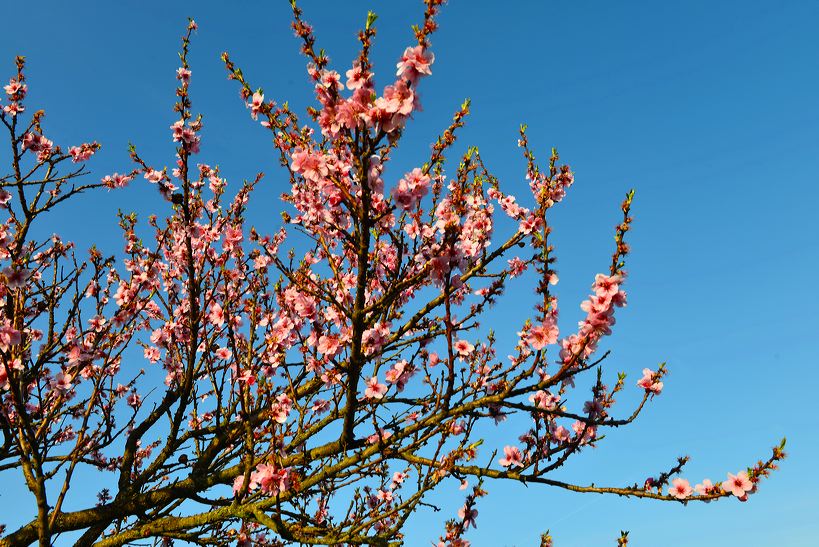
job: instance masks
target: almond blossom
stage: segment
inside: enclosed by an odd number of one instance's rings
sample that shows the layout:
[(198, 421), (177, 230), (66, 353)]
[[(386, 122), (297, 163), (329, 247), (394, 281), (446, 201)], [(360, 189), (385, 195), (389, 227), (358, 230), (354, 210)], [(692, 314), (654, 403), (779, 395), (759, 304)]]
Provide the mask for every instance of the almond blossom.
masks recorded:
[(741, 471), (735, 475), (728, 472), (728, 478), (722, 482), (722, 489), (743, 501), (747, 498), (748, 493), (753, 490), (754, 486), (746, 471)]

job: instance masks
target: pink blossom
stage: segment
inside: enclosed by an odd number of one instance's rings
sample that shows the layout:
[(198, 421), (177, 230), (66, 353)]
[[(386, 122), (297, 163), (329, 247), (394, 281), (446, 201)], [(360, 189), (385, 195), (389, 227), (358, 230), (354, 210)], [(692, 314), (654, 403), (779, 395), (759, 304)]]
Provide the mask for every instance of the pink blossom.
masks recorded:
[(603, 274), (596, 274), (595, 281), (592, 286), (597, 296), (609, 298), (613, 297), (619, 291), (619, 287), (622, 282), (622, 276), (618, 275), (611, 276), (607, 276)]
[(31, 275), (31, 271), (24, 268), (18, 268), (6, 267), (0, 272), (5, 278), (5, 286), (12, 290), (22, 288)]
[(177, 79), (184, 85), (188, 85), (190, 80), (191, 74), (191, 70), (183, 67), (177, 68), (176, 75)]
[(286, 394), (282, 393), (276, 397), (276, 402), (272, 405), (271, 412), (271, 416), (273, 420), (280, 424), (285, 423), (289, 414), (292, 409), (292, 401)]
[(688, 480), (680, 478), (675, 478), (672, 482), (672, 486), (669, 487), (669, 495), (681, 500), (687, 498), (692, 494), (693, 490), (690, 485)]
[(392, 480), (392, 488), (394, 488), (398, 485), (402, 484), (407, 477), (408, 475), (405, 473), (396, 471), (393, 475)]
[(504, 458), (499, 459), (499, 464), (505, 467), (524, 467), (523, 456), (519, 448), (515, 446), (510, 446), (508, 445), (504, 447)]
[(102, 183), (109, 189), (122, 188), (126, 186), (131, 181), (133, 177), (129, 175), (124, 175), (117, 173), (113, 173), (115, 174), (107, 176), (102, 179)]
[(330, 407), (330, 402), (326, 400), (320, 399), (316, 399), (311, 407), (312, 412), (317, 413), (322, 413), (327, 411)]
[(378, 399), (382, 399), (387, 392), (388, 388), (385, 384), (380, 384), (376, 376), (369, 378), (366, 383), (367, 387), (364, 393), (364, 398), (369, 400)]
[(73, 386), (72, 382), (73, 378), (72, 374), (65, 372), (59, 372), (56, 376), (52, 383), (52, 388), (61, 393), (66, 393), (71, 390)]
[(596, 438), (596, 427), (577, 419), (571, 426), (576, 435), (579, 439), (580, 444), (585, 444)]
[(406, 48), (400, 60), (397, 64), (397, 76), (404, 77), (414, 83), (422, 76), (430, 75), (431, 71), (430, 67), (434, 60), (434, 54), (426, 50), (420, 45)]
[(350, 70), (346, 71), (345, 75), (347, 76), (346, 87), (351, 90), (356, 90), (368, 86), (372, 75), (364, 72), (357, 62)]
[(53, 148), (53, 142), (41, 134), (29, 132), (24, 134), (22, 142), (22, 150), (28, 150), (38, 153), (38, 161), (42, 162), (51, 156)]
[(27, 85), (21, 82), (14, 78), (11, 78), (8, 85), (4, 86), (4, 90), (9, 97), (17, 96), (17, 101), (23, 98), (27, 91)]
[(141, 398), (136, 392), (132, 392), (128, 397), (126, 402), (130, 406), (135, 409), (139, 407), (141, 403)]
[(395, 384), (398, 391), (402, 391), (407, 383), (415, 372), (414, 368), (405, 360), (400, 360), (393, 365), (386, 373), (386, 381), (392, 384)]
[(182, 142), (187, 150), (189, 152), (193, 154), (198, 153), (200, 148), (200, 136), (196, 133), (201, 127), (201, 123), (198, 121), (189, 122), (187, 128), (182, 120), (178, 120), (170, 126), (173, 133), (173, 142)]
[(700, 495), (706, 495), (712, 493), (714, 488), (711, 479), (704, 479), (701, 484), (697, 484), (694, 488), (695, 492)]
[(371, 328), (364, 331), (362, 338), (362, 344), (364, 345), (365, 353), (368, 355), (372, 355), (376, 353), (387, 343), (390, 332), (390, 325), (387, 323), (378, 323)]
[(319, 337), (317, 348), (318, 352), (331, 357), (337, 354), (340, 347), (340, 341), (337, 335), (323, 335)]
[(541, 409), (550, 411), (556, 409), (560, 399), (558, 396), (553, 395), (547, 391), (539, 390), (537, 392), (529, 396), (529, 401), (534, 403), (535, 407)]
[(160, 358), (160, 353), (159, 349), (153, 346), (148, 346), (144, 348), (144, 357), (152, 363), (156, 363)]
[(559, 331), (555, 320), (553, 316), (549, 315), (544, 322), (540, 325), (535, 326), (530, 329), (528, 334), (527, 341), (533, 349), (540, 350), (548, 345), (556, 343), (558, 339)]
[(248, 385), (255, 385), (256, 377), (252, 370), (248, 369), (243, 369), (238, 375), (236, 379), (241, 383)]
[(392, 436), (392, 432), (383, 430), (379, 428), (377, 432), (367, 437), (367, 442), (370, 444), (374, 444), (381, 441), (385, 441)]
[(96, 332), (101, 332), (106, 324), (106, 320), (103, 316), (97, 315), (87, 320), (92, 330)]
[(73, 146), (69, 148), (69, 153), (72, 157), (72, 163), (78, 163), (86, 161), (101, 147), (98, 143), (95, 142), (91, 143), (84, 143), (79, 146)]
[(264, 95), (258, 91), (253, 93), (251, 100), (247, 105), (251, 111), (251, 115), (252, 119), (256, 120), (259, 114), (264, 103)]
[(225, 360), (229, 359), (232, 355), (232, 351), (225, 347), (220, 347), (213, 353), (217, 359)]
[(383, 95), (383, 99), (377, 99), (376, 104), (380, 100), (385, 101), (381, 107), (387, 112), (393, 114), (398, 114), (403, 116), (407, 116), (417, 109), (417, 97), (414, 91), (408, 87), (405, 81), (401, 80), (390, 86), (386, 86)]
[(384, 502), (389, 503), (393, 501), (393, 493), (388, 490), (381, 490), (379, 489), (376, 495), (377, 499)]
[(409, 173), (405, 174), (403, 178), (399, 180), (398, 186), (393, 194), (396, 204), (404, 210), (408, 210), (413, 209), (428, 192), (430, 184), (430, 177), (424, 173), (420, 168), (416, 168)]
[(240, 226), (227, 226), (224, 231), (223, 249), (229, 252), (233, 250), (243, 239), (243, 234)]
[(313, 152), (296, 146), (291, 155), (291, 168), (294, 172), (302, 174), (305, 179), (319, 182), (328, 175), (329, 171), (324, 156), (321, 152)]
[(637, 386), (644, 388), (647, 391), (657, 395), (663, 390), (663, 382), (656, 380), (655, 379), (657, 373), (648, 368), (643, 368), (643, 377), (637, 382)]
[(0, 350), (5, 351), (9, 350), (10, 346), (21, 344), (21, 333), (12, 327), (11, 322), (6, 318), (1, 326), (0, 324)]
[(510, 277), (516, 277), (522, 274), (526, 270), (527, 266), (526, 262), (525, 262), (518, 257), (514, 257), (514, 258), (507, 261), (509, 268), (509, 273)]
[[(292, 477), (290, 468), (282, 469), (276, 469), (274, 466), (265, 464), (258, 464), (255, 471), (251, 472), (251, 485), (257, 485), (260, 490), (267, 495), (274, 496), (282, 492), (289, 490), (292, 485)], [(234, 489), (237, 487), (234, 482)]]
[(722, 488), (724, 491), (732, 494), (741, 500), (747, 499), (747, 493), (752, 490), (754, 486), (746, 471), (741, 471), (735, 475), (728, 473), (728, 479), (722, 482)]
[[(244, 483), (244, 480), (245, 476), (243, 475), (238, 475), (234, 480), (232, 487), (235, 496), (236, 495), (240, 492), (240, 491)], [(250, 489), (250, 483), (248, 486), (249, 486)]]
[(550, 430), (551, 437), (558, 442), (568, 442), (571, 437), (569, 430), (563, 426), (552, 426)]
[(454, 344), (454, 348), (461, 357), (465, 357), (469, 355), (473, 352), (475, 348), (472, 344), (465, 340), (459, 340)]
[(25, 108), (21, 103), (17, 102), (12, 102), (9, 104), (3, 106), (3, 111), (13, 117), (14, 117), (18, 114), (24, 112)]
[(459, 518), (463, 521), (464, 528), (472, 527), (476, 528), (475, 520), (479, 512), (475, 509), (470, 509), (465, 505), (458, 510), (458, 514)]
[(225, 320), (225, 315), (221, 306), (219, 303), (214, 302), (210, 305), (208, 313), (208, 319), (210, 323), (218, 327), (220, 327), (224, 324)]

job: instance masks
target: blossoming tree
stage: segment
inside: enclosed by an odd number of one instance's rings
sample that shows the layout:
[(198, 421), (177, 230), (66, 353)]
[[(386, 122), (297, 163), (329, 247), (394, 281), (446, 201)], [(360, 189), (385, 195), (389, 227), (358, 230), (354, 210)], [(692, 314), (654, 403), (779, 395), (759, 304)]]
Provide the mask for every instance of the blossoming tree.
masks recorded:
[[(225, 53), (223, 60), (253, 118), (271, 130), (280, 159), (290, 178), (282, 227), (269, 235), (247, 225), (244, 210), (262, 175), (229, 195), (218, 167), (195, 162), (203, 123), (192, 111), (187, 56), (193, 21), (183, 39), (172, 136), (177, 156), (169, 171), (131, 149), (133, 170), (87, 183), (86, 164), (100, 147), (95, 142), (62, 148), (45, 135), (42, 110), (29, 115), (23, 58), (5, 89), (1, 118), (10, 142), (10, 171), (1, 174), (0, 300), (0, 474), (5, 482), (15, 472), (31, 493), (31, 502), (14, 500), (19, 523), (0, 530), (0, 545), (121, 545), (149, 538), (156, 544), (321, 545), (401, 545), (403, 529), (431, 491), (453, 484), (464, 490), (464, 506), (452, 508), (437, 540), (440, 546), (465, 546), (488, 481), (511, 480), (572, 490), (685, 503), (735, 497), (744, 501), (784, 455), (780, 444), (769, 458), (715, 483), (703, 478), (695, 487), (681, 475), (686, 457), (640, 484), (607, 486), (569, 484), (549, 477), (574, 455), (598, 442), (603, 429), (629, 425), (663, 388), (664, 366), (644, 370), (636, 383), (621, 372), (607, 384), (598, 348), (626, 301), (624, 268), (633, 192), (625, 197), (611, 261), (594, 280), (577, 330), (559, 333), (554, 250), (550, 243), (549, 211), (561, 201), (575, 179), (554, 150), (544, 167), (537, 163), (522, 127), (519, 141), (531, 194), (517, 201), (490, 172), (476, 149), (470, 149), (445, 177), (446, 158), (470, 108), (466, 101), (416, 169), (390, 175), (387, 167), (419, 102), (417, 89), (433, 66), (430, 38), (442, 0), (427, 0), (423, 23), (413, 29), (417, 40), (401, 54), (394, 82), (377, 92), (369, 53), (376, 31), (371, 13), (359, 35), (361, 51), (343, 78), (316, 47), (312, 30), (293, 1), (294, 25), (319, 102), (307, 122), (252, 87)], [(125, 250), (118, 259), (93, 248), (85, 255), (57, 236), (39, 241), (33, 234), (45, 215), (68, 199), (98, 188), (117, 189), (139, 177), (154, 185), (168, 201), (167, 212), (140, 225), (135, 215), (120, 214)], [(479, 321), (511, 282), (528, 268), (538, 279), (530, 318), (517, 325), (517, 341), (508, 357), (498, 357), (494, 334), (479, 330)], [(628, 388), (643, 394), (638, 405), (618, 418), (613, 410), (617, 394)], [(75, 477), (90, 470), (102, 473), (95, 501)], [(480, 426), (496, 423), (502, 441), (495, 446), (480, 437)], [(577, 394), (574, 378), (593, 370), (591, 394)], [(518, 431), (503, 419), (512, 414), (528, 416), (530, 425)], [(515, 228), (500, 234), (498, 215), (510, 217)]]

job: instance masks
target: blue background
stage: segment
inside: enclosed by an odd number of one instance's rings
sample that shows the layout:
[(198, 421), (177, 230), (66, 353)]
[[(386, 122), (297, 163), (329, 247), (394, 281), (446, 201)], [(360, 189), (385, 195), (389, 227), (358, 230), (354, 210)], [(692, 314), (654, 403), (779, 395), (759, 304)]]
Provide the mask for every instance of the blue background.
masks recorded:
[[(814, 465), (819, 442), (814, 400), (819, 365), (816, 273), (819, 262), (816, 226), (819, 100), (819, 4), (812, 2), (707, 1), (667, 2), (500, 2), (455, 0), (445, 7), (433, 43), (433, 76), (421, 82), (423, 112), (416, 114), (387, 183), (428, 157), (429, 146), (465, 96), (473, 98), (473, 113), (459, 137), (458, 151), (475, 144), (508, 191), (525, 196), (524, 165), (516, 144), (518, 124), (528, 122), (531, 145), (545, 162), (553, 144), (576, 171), (576, 184), (554, 215), (563, 329), (571, 329), (595, 273), (606, 269), (620, 201), (627, 188), (637, 188), (628, 283), (629, 306), (619, 312), (614, 335), (604, 342), (616, 370), (628, 370), (631, 387), (643, 367), (669, 361), (665, 391), (634, 426), (613, 432), (595, 449), (584, 453), (555, 476), (581, 482), (624, 486), (671, 466), (679, 454), (694, 457), (684, 474), (693, 484), (708, 476), (715, 482), (769, 454), (769, 447), (787, 434), (789, 459), (746, 505), (733, 500), (691, 506), (577, 494), (518, 484), (487, 484), (490, 495), (479, 503), (478, 529), (468, 534), (474, 546), (535, 545), (540, 533), (550, 527), (559, 546), (612, 545), (619, 529), (631, 530), (631, 546), (816, 545), (819, 483)], [(272, 232), (285, 182), (265, 130), (250, 120), (234, 82), (227, 81), (218, 55), (226, 49), (253, 85), (302, 112), (312, 95), (285, 2), (38, 2), (5, 5), (0, 60), (4, 73), (12, 76), (14, 54), (28, 56), (29, 108), (46, 108), (45, 134), (63, 146), (96, 138), (105, 147), (90, 164), (94, 178), (130, 169), (126, 143), (133, 142), (146, 160), (159, 167), (173, 164), (170, 130), (179, 38), (190, 15), (200, 24), (191, 55), (194, 110), (205, 114), (201, 161), (219, 165), (233, 186), (261, 170), (269, 173), (253, 204), (256, 225)], [(302, 2), (307, 17), (340, 73), (346, 71), (357, 50), (356, 33), (370, 8), (380, 14), (374, 58), (379, 88), (391, 81), (398, 56), (413, 40), (409, 25), (420, 20), (422, 5), (413, 1)], [(168, 207), (142, 179), (121, 192), (95, 192), (52, 214), (42, 232), (58, 232), (84, 249), (94, 242), (111, 254), (122, 248), (114, 218), (117, 208), (162, 214)], [(407, 545), (423, 545), (436, 538), (462, 501), (454, 481), (436, 498), (445, 504), (442, 513), (423, 512), (409, 523)], [(499, 330), (501, 343), (511, 341), (532, 287), (523, 284), (483, 322)], [(486, 440), (492, 448), (513, 442), (520, 429), (500, 429)], [(2, 522), (15, 521), (11, 496), (1, 496)], [(631, 393), (619, 407), (624, 414), (637, 394)]]

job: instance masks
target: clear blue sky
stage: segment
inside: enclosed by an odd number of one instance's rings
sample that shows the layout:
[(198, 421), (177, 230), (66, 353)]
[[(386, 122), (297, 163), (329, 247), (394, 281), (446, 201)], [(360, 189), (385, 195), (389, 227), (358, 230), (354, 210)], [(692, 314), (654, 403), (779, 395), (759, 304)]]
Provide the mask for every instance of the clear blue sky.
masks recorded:
[[(629, 306), (619, 314), (615, 334), (605, 342), (617, 370), (629, 371), (631, 385), (643, 367), (670, 362), (665, 391), (638, 423), (610, 436), (561, 472), (561, 478), (623, 486), (667, 468), (682, 453), (693, 457), (684, 476), (717, 480), (768, 455), (769, 447), (786, 434), (790, 458), (746, 505), (733, 500), (690, 506), (579, 495), (517, 484), (488, 484), (489, 496), (479, 504), (478, 530), (469, 535), (475, 547), (534, 545), (540, 533), (550, 527), (559, 546), (612, 545), (619, 529), (631, 529), (633, 546), (815, 545), (819, 535), (816, 460), (819, 444), (814, 400), (819, 362), (817, 203), (819, 104), (819, 4), (812, 2), (711, 1), (667, 2), (503, 2), (452, 0), (444, 9), (433, 45), (436, 61), (421, 90), (424, 110), (408, 128), (401, 162), (407, 166), (422, 164), (429, 145), (465, 96), (473, 99), (473, 113), (458, 145), (476, 144), (507, 189), (524, 188), (523, 165), (516, 144), (518, 124), (529, 123), (531, 144), (544, 160), (553, 144), (576, 171), (576, 185), (554, 216), (564, 325), (575, 320), (594, 273), (605, 270), (619, 202), (627, 188), (637, 188), (628, 284)], [(218, 58), (227, 49), (254, 86), (263, 86), (267, 96), (303, 108), (312, 96), (285, 2), (40, 2), (4, 5), (5, 24), (0, 41), (0, 73), (11, 75), (15, 53), (28, 56), (29, 105), (47, 108), (46, 135), (63, 145), (96, 138), (105, 147), (90, 164), (95, 177), (129, 169), (127, 142), (156, 164), (172, 164), (170, 126), (177, 47), (188, 15), (200, 24), (191, 55), (194, 110), (205, 114), (202, 161), (219, 164), (233, 183), (263, 170), (269, 175), (257, 203), (260, 227), (281, 208), (275, 198), (285, 182), (265, 131), (251, 122)], [(339, 71), (346, 70), (356, 50), (355, 34), (370, 8), (380, 15), (374, 58), (380, 87), (393, 75), (396, 59), (413, 38), (408, 24), (418, 21), (423, 8), (414, 1), (359, 0), (344, 2), (303, 1), (306, 16)], [(140, 182), (121, 192), (96, 194), (53, 216), (49, 228), (87, 247), (93, 240), (110, 253), (120, 249), (114, 214), (117, 208), (147, 212), (163, 206), (153, 191)], [(428, 545), (460, 503), (449, 495), (443, 514), (423, 514), (409, 524), (408, 545)], [(509, 293), (516, 303), (498, 306), (491, 321), (501, 331), (531, 294), (525, 288)], [(3, 495), (0, 505), (5, 513), (11, 499)]]

